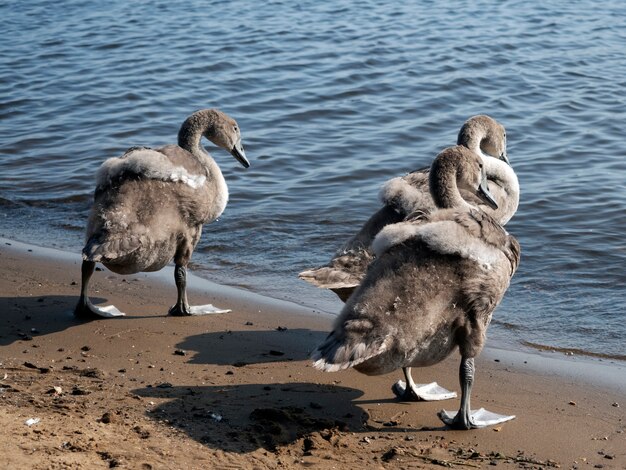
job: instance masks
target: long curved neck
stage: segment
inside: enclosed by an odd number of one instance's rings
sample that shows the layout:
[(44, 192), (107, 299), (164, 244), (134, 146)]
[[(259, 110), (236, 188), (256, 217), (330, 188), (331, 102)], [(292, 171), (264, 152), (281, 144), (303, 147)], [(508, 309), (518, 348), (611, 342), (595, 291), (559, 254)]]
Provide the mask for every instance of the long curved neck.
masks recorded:
[(212, 110), (204, 110), (195, 113), (188, 117), (182, 124), (178, 134), (178, 145), (182, 148), (188, 151), (197, 157), (208, 156), (208, 154), (201, 144), (201, 140), (204, 135), (209, 136), (213, 134), (215, 125), (216, 115)]
[(178, 145), (192, 154), (198, 159), (207, 170), (207, 174), (212, 176), (214, 180), (221, 184), (225, 184), (220, 168), (208, 152), (204, 148), (201, 144), (201, 140), (203, 136), (211, 136), (214, 132), (217, 115), (214, 110), (209, 109), (196, 112), (187, 118), (182, 124), (178, 134)]
[(502, 188), (505, 194), (505, 201), (498, 200), (499, 208), (496, 212), (496, 217), (501, 224), (506, 224), (513, 216), (516, 212), (519, 204), (520, 188), (518, 179), (516, 174), (509, 164), (495, 158), (483, 158), (483, 162), (487, 178), (490, 186), (494, 184)]
[(471, 207), (462, 197), (457, 184), (457, 167), (452, 161), (448, 160), (436, 161), (431, 169), (429, 175), (429, 186), (431, 194), (437, 207), (441, 209), (467, 207)]
[(457, 144), (464, 146), (475, 153), (479, 155), (484, 159), (490, 157), (484, 153), (481, 147), (481, 142), (486, 136), (486, 130), (483, 128), (477, 128), (475, 127), (470, 130), (466, 128), (465, 132), (461, 132), (458, 137)]

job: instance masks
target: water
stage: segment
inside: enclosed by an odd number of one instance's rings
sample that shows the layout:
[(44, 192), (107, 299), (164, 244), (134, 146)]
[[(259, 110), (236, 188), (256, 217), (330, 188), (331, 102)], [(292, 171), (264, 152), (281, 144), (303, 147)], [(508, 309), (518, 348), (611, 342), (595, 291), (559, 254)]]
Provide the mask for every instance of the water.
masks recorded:
[(106, 157), (117, 156), (130, 146), (174, 143), (179, 125), (190, 112), (203, 107), (219, 107), (238, 120), (252, 167), (245, 171), (223, 150), (211, 152), (224, 171), (232, 194), (228, 208), (219, 221), (207, 227), (193, 259), (195, 272), (213, 280), (334, 312), (342, 307), (334, 295), (297, 280), (297, 272), (324, 263), (378, 206), (377, 190), (386, 179), (429, 164), (439, 150), (454, 143), (459, 127), (471, 114), (488, 113), (507, 126), (509, 154), (522, 186), (520, 210), (507, 227), (523, 245), (522, 263), (490, 329), (490, 341), (518, 348), (524, 342), (626, 358), (624, 310), (626, 303), (626, 154), (622, 146), (626, 107), (626, 27), (617, 19), (626, 17), (626, 4), (621, 1), (488, 2), (364, 1), (319, 2), (309, 1), (240, 2), (181, 0), (131, 2), (61, 1), (6, 1), (0, 4), (0, 175), (0, 232), (2, 236), (79, 252), (97, 168)]

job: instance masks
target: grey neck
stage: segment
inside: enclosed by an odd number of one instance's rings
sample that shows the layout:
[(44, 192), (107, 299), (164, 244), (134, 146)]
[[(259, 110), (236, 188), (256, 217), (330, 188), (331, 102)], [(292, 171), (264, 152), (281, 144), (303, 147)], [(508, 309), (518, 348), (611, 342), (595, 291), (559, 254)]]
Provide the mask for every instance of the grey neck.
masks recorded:
[(486, 137), (486, 132), (481, 129), (480, 131), (474, 132), (469, 136), (467, 140), (463, 145), (465, 146), (482, 157), (489, 157), (489, 156), (498, 158), (496, 156), (488, 155), (482, 150), (481, 145), (482, 140)]
[(449, 160), (435, 163), (429, 174), (429, 183), (430, 191), (437, 207), (441, 209), (456, 208), (467, 206), (468, 204), (462, 197), (458, 188), (457, 181), (457, 166)]
[(178, 135), (178, 145), (198, 157), (209, 155), (201, 145), (201, 140), (204, 135), (210, 136), (213, 133), (215, 121), (215, 113), (211, 110), (205, 110), (194, 113), (185, 120), (180, 129)]

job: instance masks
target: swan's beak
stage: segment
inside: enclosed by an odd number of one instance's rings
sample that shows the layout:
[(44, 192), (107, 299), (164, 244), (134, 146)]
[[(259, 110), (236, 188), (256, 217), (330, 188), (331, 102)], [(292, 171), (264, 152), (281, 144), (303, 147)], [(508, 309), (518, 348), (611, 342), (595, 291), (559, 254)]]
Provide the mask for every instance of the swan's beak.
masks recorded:
[(493, 209), (498, 209), (498, 205), (493, 196), (489, 191), (487, 184), (487, 179), (484, 173), (483, 173), (481, 182), (477, 191), (477, 196), (488, 205)]
[(243, 167), (248, 168), (249, 168), (250, 164), (246, 157), (243, 147), (240, 141), (233, 146), (233, 147), (230, 152), (233, 157), (239, 162), (240, 162)]
[(499, 157), (499, 159), (503, 161), (509, 165), (511, 167), (510, 162), (506, 153), (502, 153)]

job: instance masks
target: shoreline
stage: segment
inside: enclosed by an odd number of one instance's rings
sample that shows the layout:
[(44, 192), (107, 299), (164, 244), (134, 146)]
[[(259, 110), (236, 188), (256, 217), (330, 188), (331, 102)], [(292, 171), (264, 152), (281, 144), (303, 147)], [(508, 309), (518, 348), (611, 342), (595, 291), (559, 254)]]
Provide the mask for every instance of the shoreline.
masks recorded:
[[(573, 355), (570, 350), (547, 346), (535, 347), (531, 345), (519, 344), (519, 349), (514, 349), (515, 345), (499, 343), (489, 346), (489, 338), (481, 355), (493, 360), (503, 357), (510, 366), (527, 370), (544, 375), (556, 374), (566, 378), (582, 380), (589, 384), (605, 386), (617, 391), (626, 390), (626, 361), (610, 357), (603, 357), (597, 354), (582, 351)], [(286, 300), (277, 299), (240, 288), (216, 283), (201, 277), (188, 270), (187, 282), (190, 298), (193, 299), (195, 293), (206, 293), (221, 299), (238, 299), (247, 303), (256, 303), (264, 307), (311, 317), (319, 316), (328, 318), (331, 322), (337, 315), (332, 313)], [(63, 250), (38, 246), (11, 239), (0, 237), (0, 245), (19, 251), (69, 264), (76, 263), (80, 272), (80, 255)], [(104, 272), (121, 279), (142, 277), (147, 281), (161, 284), (164, 288), (173, 289), (173, 266), (169, 265), (158, 272), (129, 275), (117, 275), (98, 264)], [(78, 298), (80, 285), (76, 286), (76, 298)], [(97, 279), (99, 273), (95, 273), (93, 279)]]
[[(0, 243), (0, 349), (0, 398), (4, 412), (0, 416), (0, 449), (12, 468), (185, 468), (326, 468), (451, 467), (549, 468), (558, 465), (562, 468), (623, 468), (626, 463), (626, 375), (622, 364), (577, 357), (486, 348), (477, 360), (477, 374), (472, 397), (472, 405), (518, 416), (515, 420), (494, 428), (466, 431), (446, 430), (436, 416), (438, 409), (456, 410), (459, 401), (408, 403), (395, 400), (389, 388), (402, 372), (369, 378), (352, 370), (328, 374), (313, 369), (307, 356), (329, 331), (334, 315), (189, 276), (189, 298), (194, 303), (209, 303), (232, 310), (231, 314), (178, 318), (165, 315), (176, 293), (170, 267), (159, 273), (118, 276), (106, 270), (95, 273), (92, 283), (94, 302), (113, 302), (128, 316), (84, 322), (71, 315), (80, 287), (80, 255), (1, 238)], [(442, 386), (459, 392), (457, 353), (438, 365), (413, 371), (417, 382), (437, 380)], [(41, 420), (29, 426), (25, 422), (30, 418)]]

